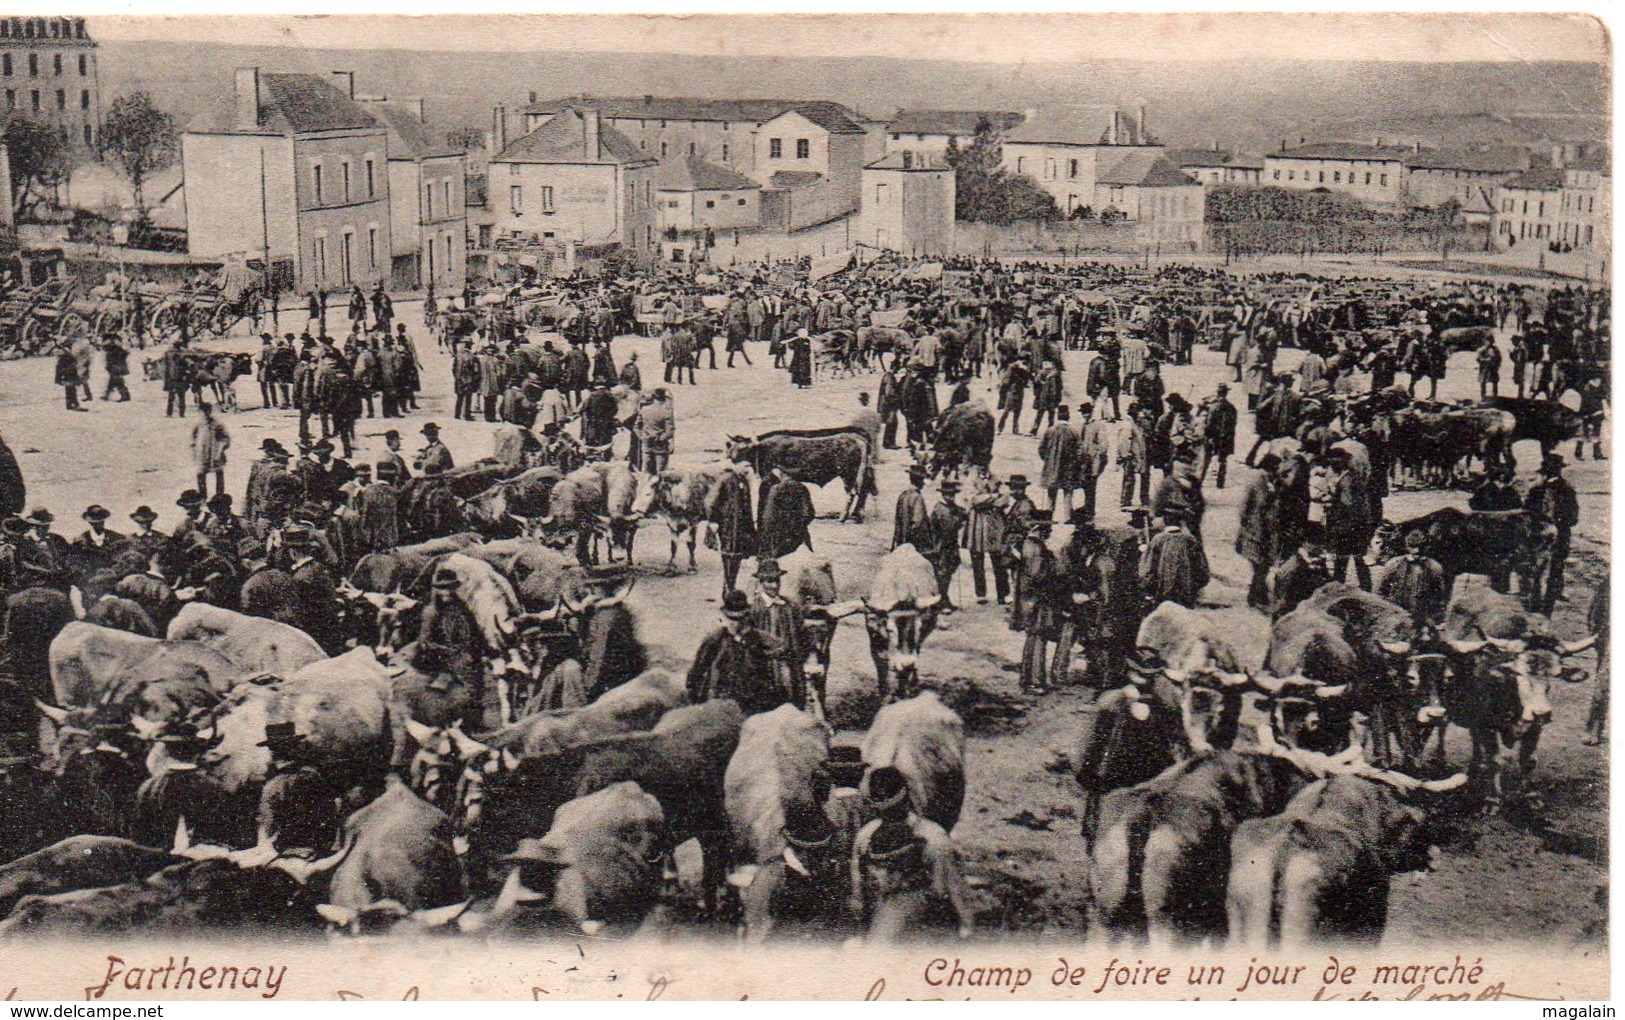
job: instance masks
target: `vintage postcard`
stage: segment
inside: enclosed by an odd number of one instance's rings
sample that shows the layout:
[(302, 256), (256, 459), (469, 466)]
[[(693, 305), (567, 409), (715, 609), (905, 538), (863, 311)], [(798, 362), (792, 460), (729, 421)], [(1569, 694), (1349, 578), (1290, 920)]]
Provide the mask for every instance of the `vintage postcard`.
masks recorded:
[(1610, 995), (1608, 883), (1612, 58), (1603, 22), (1568, 14), (177, 16), (0, 15), (6, 193), (0, 241), (0, 986), (14, 999), (1027, 999), (1600, 1000)]

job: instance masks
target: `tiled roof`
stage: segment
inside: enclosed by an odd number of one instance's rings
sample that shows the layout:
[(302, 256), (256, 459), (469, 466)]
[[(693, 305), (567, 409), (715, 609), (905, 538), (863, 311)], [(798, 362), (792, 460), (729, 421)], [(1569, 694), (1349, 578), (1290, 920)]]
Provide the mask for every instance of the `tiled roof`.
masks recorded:
[(605, 117), (627, 119), (725, 122), (761, 124), (793, 109), (825, 129), (838, 134), (864, 133), (855, 113), (837, 102), (810, 100), (669, 98), (665, 97), (606, 97), (578, 96), (545, 101), (528, 105), (522, 110), (526, 115), (548, 115), (567, 109), (598, 109)]
[(1003, 111), (992, 111), (899, 109), (887, 125), (887, 130), (892, 133), (973, 135), (980, 120), (986, 118), (996, 129), (1008, 131), (1024, 120), (1022, 113)]
[(1610, 174), (1610, 154), (1605, 152), (1596, 152), (1573, 161), (1568, 165), (1569, 169), (1581, 171), (1596, 172), (1604, 174)]
[(368, 104), (369, 109), (384, 125), (388, 132), (390, 157), (419, 159), (460, 155), (463, 150), (447, 145), (443, 135), (437, 135), (419, 118), (414, 110), (408, 107), (386, 103)]
[(1412, 150), (1400, 147), (1380, 146), (1348, 142), (1324, 142), (1309, 144), (1287, 149), (1271, 154), (1271, 158), (1325, 160), (1374, 161), (1394, 161), (1405, 162), (1418, 155)]
[(1413, 154), (1406, 162), (1412, 169), (1427, 170), (1436, 169), (1483, 173), (1515, 173), (1529, 167), (1529, 155), (1524, 151), (1519, 149), (1500, 148), (1496, 149), (1453, 151), (1425, 151), (1420, 154)]
[(689, 156), (681, 159), (663, 162), (657, 172), (655, 185), (657, 189), (671, 191), (734, 191), (761, 188), (759, 183), (726, 167), (708, 162), (696, 156)]
[(1058, 106), (1041, 108), (1032, 116), (1006, 134), (1005, 141), (1020, 143), (1094, 145), (1108, 144), (1111, 134), (1115, 115), (1120, 118), (1121, 134), (1133, 138), (1137, 118), (1107, 105), (1089, 106)]
[(573, 111), (567, 110), (559, 113), (538, 129), (511, 142), (492, 162), (566, 164), (633, 164), (654, 162), (623, 134), (606, 124), (600, 124), (598, 152), (587, 152), (585, 119)]
[(1166, 149), (1164, 155), (1178, 167), (1221, 167), (1230, 165), (1232, 154), (1229, 150), (1209, 149)]
[(320, 74), (261, 72), (259, 76), (261, 97), (257, 127), (244, 129), (235, 122), (234, 96), (229, 84), (214, 106), (189, 125), (189, 129), (213, 132), (248, 132), (288, 134), (343, 130), (382, 129), (382, 122)]
[(1503, 187), (1526, 190), (1558, 190), (1563, 186), (1564, 176), (1561, 170), (1551, 168), (1541, 167), (1528, 170), (1503, 183)]
[(942, 171), (951, 169), (943, 155), (932, 153), (915, 153), (893, 152), (865, 166), (864, 169), (927, 171)]
[(1108, 167), (1097, 173), (1096, 179), (1098, 184), (1151, 187), (1199, 186), (1199, 182), (1183, 172), (1172, 162), (1153, 150), (1134, 149), (1127, 152)]
[(781, 170), (772, 174), (769, 179), (769, 187), (776, 189), (793, 190), (814, 185), (822, 181), (824, 176), (816, 172)]

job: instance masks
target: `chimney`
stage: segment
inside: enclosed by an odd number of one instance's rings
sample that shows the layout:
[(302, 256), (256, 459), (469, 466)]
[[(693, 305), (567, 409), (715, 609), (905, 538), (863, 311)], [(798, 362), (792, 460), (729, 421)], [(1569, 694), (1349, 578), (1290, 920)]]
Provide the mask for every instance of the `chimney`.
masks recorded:
[(493, 108), (490, 152), (493, 156), (502, 152), (507, 146), (506, 108), (502, 105), (498, 105)]
[(240, 130), (250, 130), (259, 127), (259, 111), (261, 103), (261, 88), (259, 67), (237, 68), (235, 74), (235, 127)]
[(582, 116), (584, 127), (584, 148), (586, 156), (589, 160), (597, 160), (600, 155), (600, 112), (594, 109), (582, 111)]
[(346, 71), (336, 70), (331, 72), (335, 85), (351, 99), (355, 99), (355, 87), (354, 82), (355, 76), (353, 71)]
[(1419, 138), (1414, 144), (1414, 153), (1419, 155), (1422, 151), (1422, 146)]
[(535, 104), (538, 100), (538, 93), (533, 90), (528, 92), (529, 98), (529, 104)]
[(1146, 123), (1147, 106), (1141, 104), (1138, 109), (1139, 120), (1138, 121), (1138, 144), (1144, 145), (1149, 144), (1150, 138)]
[(1115, 145), (1119, 144), (1121, 116), (1119, 111), (1114, 110), (1112, 116), (1112, 121), (1108, 144)]

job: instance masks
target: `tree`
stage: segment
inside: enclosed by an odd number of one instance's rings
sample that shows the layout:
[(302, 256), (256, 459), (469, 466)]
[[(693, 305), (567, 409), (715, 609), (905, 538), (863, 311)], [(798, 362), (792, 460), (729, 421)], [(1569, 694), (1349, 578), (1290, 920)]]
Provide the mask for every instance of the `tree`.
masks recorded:
[(138, 91), (115, 99), (109, 109), (102, 133), (103, 153), (131, 184), (135, 206), (140, 214), (145, 215), (144, 186), (154, 175), (174, 166), (179, 154), (179, 142), (173, 116), (156, 108), (149, 93)]
[(1002, 133), (985, 116), (978, 120), (971, 142), (962, 149), (952, 136), (945, 154), (946, 163), (955, 171), (956, 215), (959, 220), (1005, 224), (1026, 220), (1051, 220), (1059, 217), (1054, 199), (1029, 177), (1009, 173), (1002, 164)]
[(57, 130), (48, 124), (21, 116), (14, 116), (5, 122), (3, 141), (9, 155), (12, 193), (10, 197), (14, 213), (19, 219), (28, 210), (48, 197), (49, 192), (66, 181), (73, 167), (73, 160), (68, 144)]

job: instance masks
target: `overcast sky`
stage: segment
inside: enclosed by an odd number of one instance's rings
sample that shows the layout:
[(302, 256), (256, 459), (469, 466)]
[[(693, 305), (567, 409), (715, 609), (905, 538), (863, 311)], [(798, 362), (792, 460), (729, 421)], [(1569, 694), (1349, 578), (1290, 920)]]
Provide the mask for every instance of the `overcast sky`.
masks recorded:
[[(245, 44), (431, 50), (621, 51), (772, 56), (866, 55), (1013, 63), (1100, 58), (1165, 59), (1307, 58), (1426, 61), (1607, 60), (1607, 36), (1593, 18), (1573, 15), (1277, 14), (1103, 15), (1029, 14), (770, 15), (452, 16), (399, 17), (307, 15), (303, 16), (161, 17), (96, 16), (94, 10), (129, 11), (130, 3), (77, 4), (75, 13), (92, 14), (91, 33), (103, 40), (198, 40)], [(355, 9), (357, 4), (293, 0), (278, 9), (295, 12)], [(152, 6), (159, 10), (219, 10), (210, 0), (174, 0)], [(625, 0), (615, 6), (635, 9), (640, 0)], [(403, 0), (394, 9), (413, 9)]]

